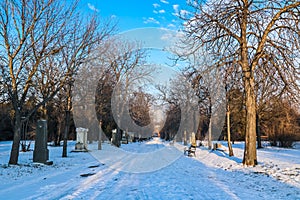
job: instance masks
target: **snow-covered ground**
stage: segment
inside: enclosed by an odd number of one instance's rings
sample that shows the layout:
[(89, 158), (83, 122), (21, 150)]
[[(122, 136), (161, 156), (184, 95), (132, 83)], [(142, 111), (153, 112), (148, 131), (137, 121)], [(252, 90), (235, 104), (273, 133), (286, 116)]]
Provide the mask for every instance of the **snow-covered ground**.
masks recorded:
[(98, 151), (96, 143), (89, 145), (90, 153), (78, 152), (69, 152), (74, 149), (75, 142), (69, 142), (67, 158), (61, 158), (62, 147), (49, 147), (50, 159), (55, 163), (51, 166), (32, 163), (33, 152), (20, 152), (19, 166), (7, 166), (12, 142), (0, 142), (0, 199), (181, 199), (286, 199), (300, 199), (300, 147), (299, 143), (294, 149), (285, 149), (268, 147), (258, 150), (259, 165), (255, 167), (245, 167), (241, 164), (243, 155), (243, 143), (233, 144), (235, 157), (228, 157), (226, 149), (226, 143), (223, 143), (225, 151), (211, 151), (204, 147), (197, 148), (196, 157), (187, 157), (183, 155), (184, 146), (178, 143), (172, 144), (162, 142), (157, 138), (151, 141), (140, 143), (124, 144), (121, 149), (117, 149), (106, 143), (102, 144), (104, 150)]

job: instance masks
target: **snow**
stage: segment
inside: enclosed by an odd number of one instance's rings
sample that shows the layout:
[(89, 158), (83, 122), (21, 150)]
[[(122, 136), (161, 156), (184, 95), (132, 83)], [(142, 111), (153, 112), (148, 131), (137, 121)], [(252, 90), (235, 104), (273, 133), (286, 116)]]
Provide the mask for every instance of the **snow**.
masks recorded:
[(226, 143), (221, 142), (226, 151), (212, 151), (204, 147), (197, 147), (196, 157), (187, 157), (183, 155), (184, 146), (179, 143), (170, 144), (156, 138), (148, 142), (123, 144), (120, 149), (114, 147), (107, 143), (103, 143), (101, 152), (97, 150), (97, 143), (89, 144), (90, 153), (80, 152), (69, 152), (75, 148), (75, 142), (68, 141), (68, 158), (61, 158), (62, 148), (49, 146), (50, 160), (55, 163), (50, 166), (32, 162), (33, 152), (20, 152), (19, 161), (20, 165), (16, 166), (7, 165), (11, 146), (11, 142), (0, 142), (0, 199), (300, 199), (300, 146), (299, 142), (293, 149), (284, 149), (267, 146), (258, 150), (258, 165), (254, 167), (245, 167), (241, 164), (243, 155), (244, 144), (242, 142), (233, 144), (235, 156), (229, 158)]

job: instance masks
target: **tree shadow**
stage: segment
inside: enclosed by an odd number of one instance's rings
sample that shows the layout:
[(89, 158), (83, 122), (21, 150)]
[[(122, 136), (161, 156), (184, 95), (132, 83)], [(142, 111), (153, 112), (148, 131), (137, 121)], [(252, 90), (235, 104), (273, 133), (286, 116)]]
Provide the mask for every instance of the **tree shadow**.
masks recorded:
[(243, 160), (240, 158), (233, 156), (229, 156), (229, 154), (227, 152), (218, 150), (211, 150), (211, 153), (213, 153), (221, 157), (223, 157), (233, 161), (239, 164), (241, 164)]

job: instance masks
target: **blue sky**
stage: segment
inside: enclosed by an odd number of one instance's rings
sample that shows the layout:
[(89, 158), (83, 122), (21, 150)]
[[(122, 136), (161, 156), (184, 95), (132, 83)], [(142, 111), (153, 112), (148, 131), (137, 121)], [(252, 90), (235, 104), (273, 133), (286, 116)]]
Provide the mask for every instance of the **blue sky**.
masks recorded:
[(174, 44), (174, 38), (176, 39), (177, 35), (176, 31), (180, 29), (181, 21), (176, 14), (185, 10), (186, 6), (186, 0), (80, 0), (80, 9), (84, 9), (84, 12), (91, 13), (95, 12), (105, 19), (112, 17), (118, 22), (117, 26), (119, 30), (117, 32), (126, 36), (130, 36), (129, 40), (136, 41), (140, 41), (145, 44), (144, 48), (153, 48), (162, 52), (158, 53), (152, 52), (155, 56), (151, 55), (149, 59), (157, 61), (161, 64), (170, 64), (168, 61), (168, 56), (163, 51)]
[(81, 0), (82, 8), (90, 12), (94, 11), (99, 13), (103, 18), (112, 17), (118, 19), (118, 27), (120, 31), (124, 31), (136, 28), (153, 27), (161, 27), (176, 30), (180, 24), (179, 18), (174, 15), (181, 9), (184, 9), (185, 5), (185, 0)]
[(177, 29), (179, 31), (181, 23), (179, 17), (175, 15), (186, 7), (185, 0), (107, 0), (81, 0), (80, 5), (80, 9), (84, 9), (84, 12), (91, 13), (96, 12), (104, 19), (112, 17), (118, 22), (117, 26), (119, 35), (130, 41), (138, 41), (142, 42), (143, 46), (148, 50), (147, 63), (153, 65), (157, 66), (160, 68), (159, 72), (153, 72), (154, 81), (153, 85), (158, 83), (165, 84), (165, 82), (175, 77), (178, 72), (178, 68), (169, 66), (174, 65), (174, 61), (169, 59), (173, 54), (169, 52), (168, 48), (173, 46), (178, 35)]

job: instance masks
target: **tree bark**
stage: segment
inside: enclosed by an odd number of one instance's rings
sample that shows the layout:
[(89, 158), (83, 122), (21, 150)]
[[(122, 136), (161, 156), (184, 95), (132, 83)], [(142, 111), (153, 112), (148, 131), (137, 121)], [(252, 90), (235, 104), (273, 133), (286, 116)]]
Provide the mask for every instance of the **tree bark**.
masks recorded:
[(209, 115), (208, 113), (209, 117), (209, 121), (208, 136), (208, 148), (209, 150), (212, 149), (212, 105), (211, 96), (209, 96)]
[(260, 127), (259, 122), (260, 124), (259, 120), (259, 116), (260, 115), (256, 114), (256, 125), (257, 139), (257, 148), (262, 148), (262, 143), (261, 136)]
[[(241, 64), (243, 72), (243, 76), (245, 96), (246, 118), (245, 148), (244, 153), (243, 164), (247, 166), (254, 166), (257, 164), (256, 145), (256, 105), (255, 88), (254, 67), (257, 67), (252, 62), (252, 65), (249, 64), (248, 52), (247, 31), (248, 21), (248, 17), (249, 11), (247, 6), (242, 12), (241, 35), (240, 45), (241, 49)], [(245, 5), (248, 5), (248, 1), (246, 1)]]
[(230, 158), (232, 156), (234, 156), (234, 155), (231, 142), (231, 138), (230, 123), (230, 112), (229, 103), (227, 106), (227, 114), (226, 112), (227, 116), (227, 140), (228, 144), (229, 154)]
[(66, 119), (65, 130), (64, 134), (63, 147), (62, 157), (67, 157), (67, 142), (69, 129), (70, 117), (70, 111), (68, 110), (66, 110)]
[(208, 149), (211, 150), (212, 148), (212, 123), (210, 119), (209, 123), (208, 136)]
[(247, 77), (246, 75), (245, 80), (245, 91), (246, 111), (246, 124), (245, 145), (245, 149), (244, 153), (243, 164), (249, 166), (253, 166), (257, 165), (256, 141), (256, 104), (254, 90), (254, 80), (253, 76), (251, 77)]
[(18, 160), (19, 154), (20, 143), (21, 135), (20, 136), (21, 130), (21, 115), (17, 108), (16, 111), (15, 116), (14, 133), (13, 142), (11, 151), (10, 155), (9, 164), (16, 165), (18, 164)]
[(102, 150), (102, 121), (100, 121), (99, 124), (99, 129), (98, 144), (98, 150)]

